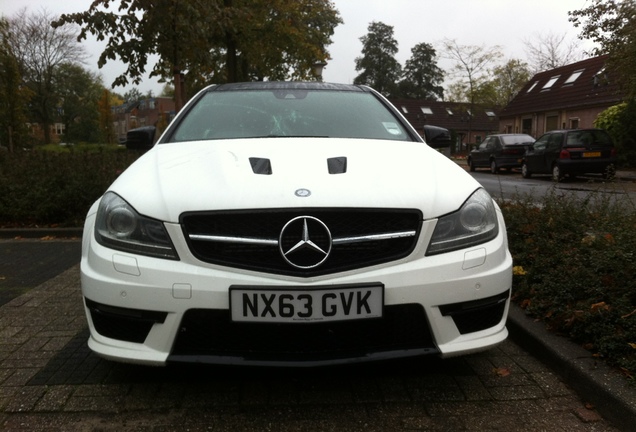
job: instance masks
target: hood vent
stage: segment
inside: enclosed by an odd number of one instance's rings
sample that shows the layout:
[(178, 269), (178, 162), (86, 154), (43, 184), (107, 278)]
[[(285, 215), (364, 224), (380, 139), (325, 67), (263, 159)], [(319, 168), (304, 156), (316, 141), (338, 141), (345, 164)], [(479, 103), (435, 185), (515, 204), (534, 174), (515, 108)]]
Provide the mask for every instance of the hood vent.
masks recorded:
[(249, 159), (252, 169), (255, 174), (266, 175), (272, 175), (272, 170), (271, 163), (269, 159), (265, 158), (250, 157)]
[(334, 157), (332, 158), (327, 159), (329, 174), (339, 174), (346, 173), (347, 167), (347, 157)]

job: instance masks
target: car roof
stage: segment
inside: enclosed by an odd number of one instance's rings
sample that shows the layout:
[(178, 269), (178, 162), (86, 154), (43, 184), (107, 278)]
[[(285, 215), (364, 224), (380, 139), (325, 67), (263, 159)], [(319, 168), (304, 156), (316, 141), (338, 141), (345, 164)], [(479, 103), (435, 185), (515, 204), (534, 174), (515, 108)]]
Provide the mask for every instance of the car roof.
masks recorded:
[(503, 133), (499, 134), (490, 134), (487, 136), (530, 136), (529, 134), (519, 133)]
[(604, 131), (603, 129), (595, 128), (584, 128), (580, 129), (560, 129), (548, 131), (543, 134), (564, 133), (580, 131)]

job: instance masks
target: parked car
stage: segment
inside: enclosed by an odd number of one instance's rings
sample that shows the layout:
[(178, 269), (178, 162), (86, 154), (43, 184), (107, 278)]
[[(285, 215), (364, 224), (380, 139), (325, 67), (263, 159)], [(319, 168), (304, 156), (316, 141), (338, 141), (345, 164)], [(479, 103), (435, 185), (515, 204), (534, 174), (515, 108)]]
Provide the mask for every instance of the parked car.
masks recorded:
[(612, 139), (606, 131), (599, 129), (573, 129), (569, 130), (556, 130), (545, 133), (529, 148), (524, 156), (522, 164), (522, 176), (529, 179), (532, 174), (551, 174), (553, 180), (560, 181), (566, 176), (573, 177), (584, 174), (601, 174), (608, 179), (615, 175), (616, 153)]
[(463, 169), (428, 145), (385, 98), (369, 87), (324, 83), (256, 82), (209, 86), (191, 99), (153, 146), (154, 134), (149, 128), (135, 134), (135, 149), (149, 149), (124, 171), (88, 212), (84, 229), (81, 268), (81, 286), (90, 333), (89, 348), (107, 359), (153, 365), (175, 362), (308, 366), (431, 354), (447, 357), (487, 349), (507, 338), (506, 320), (512, 283), (512, 266), (502, 213), (488, 193)]
[(473, 172), (478, 168), (489, 168), (492, 174), (498, 173), (500, 168), (504, 168), (510, 170), (521, 166), (521, 161), (527, 147), (534, 142), (534, 138), (526, 134), (495, 134), (487, 136), (480, 145), (469, 153), (467, 160), (471, 172)]

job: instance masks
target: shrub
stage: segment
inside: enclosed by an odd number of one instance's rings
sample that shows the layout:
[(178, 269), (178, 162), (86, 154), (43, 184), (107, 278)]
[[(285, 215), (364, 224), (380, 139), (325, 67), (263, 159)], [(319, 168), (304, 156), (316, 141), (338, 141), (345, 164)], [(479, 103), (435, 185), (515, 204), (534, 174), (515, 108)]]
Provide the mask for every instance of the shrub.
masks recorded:
[(0, 152), (0, 224), (4, 226), (81, 226), (87, 211), (93, 203), (125, 168), (137, 158), (137, 154), (121, 149), (108, 150), (103, 147), (91, 146), (89, 150), (81, 150), (64, 148), (53, 151), (40, 150), (15, 153)]
[(571, 194), (558, 194), (553, 191), (539, 203), (528, 197), (519, 197), (501, 205), (507, 224), (509, 245), (515, 264), (513, 280), (513, 299), (532, 316), (542, 320), (553, 330), (567, 336), (619, 368), (630, 378), (636, 373), (636, 267), (634, 259), (636, 252), (636, 210), (631, 202), (621, 201), (608, 195), (591, 193), (585, 201)]

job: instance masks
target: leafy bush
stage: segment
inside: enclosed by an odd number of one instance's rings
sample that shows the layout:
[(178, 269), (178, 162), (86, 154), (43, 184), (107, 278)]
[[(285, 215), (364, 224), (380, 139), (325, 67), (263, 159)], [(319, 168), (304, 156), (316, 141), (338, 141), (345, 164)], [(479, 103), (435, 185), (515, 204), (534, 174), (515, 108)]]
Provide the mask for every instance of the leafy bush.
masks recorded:
[(88, 210), (93, 203), (128, 165), (137, 158), (138, 154), (111, 146), (89, 146), (91, 148), (82, 150), (64, 148), (53, 151), (40, 150), (15, 153), (0, 152), (0, 226), (81, 226)]
[(510, 249), (514, 260), (513, 299), (532, 316), (542, 320), (553, 330), (569, 337), (619, 369), (632, 379), (636, 371), (636, 210), (633, 203), (621, 201), (604, 194), (590, 194), (588, 199), (582, 200), (571, 194), (558, 194), (553, 191), (539, 203), (528, 197), (515, 199), (501, 204), (507, 224)]

